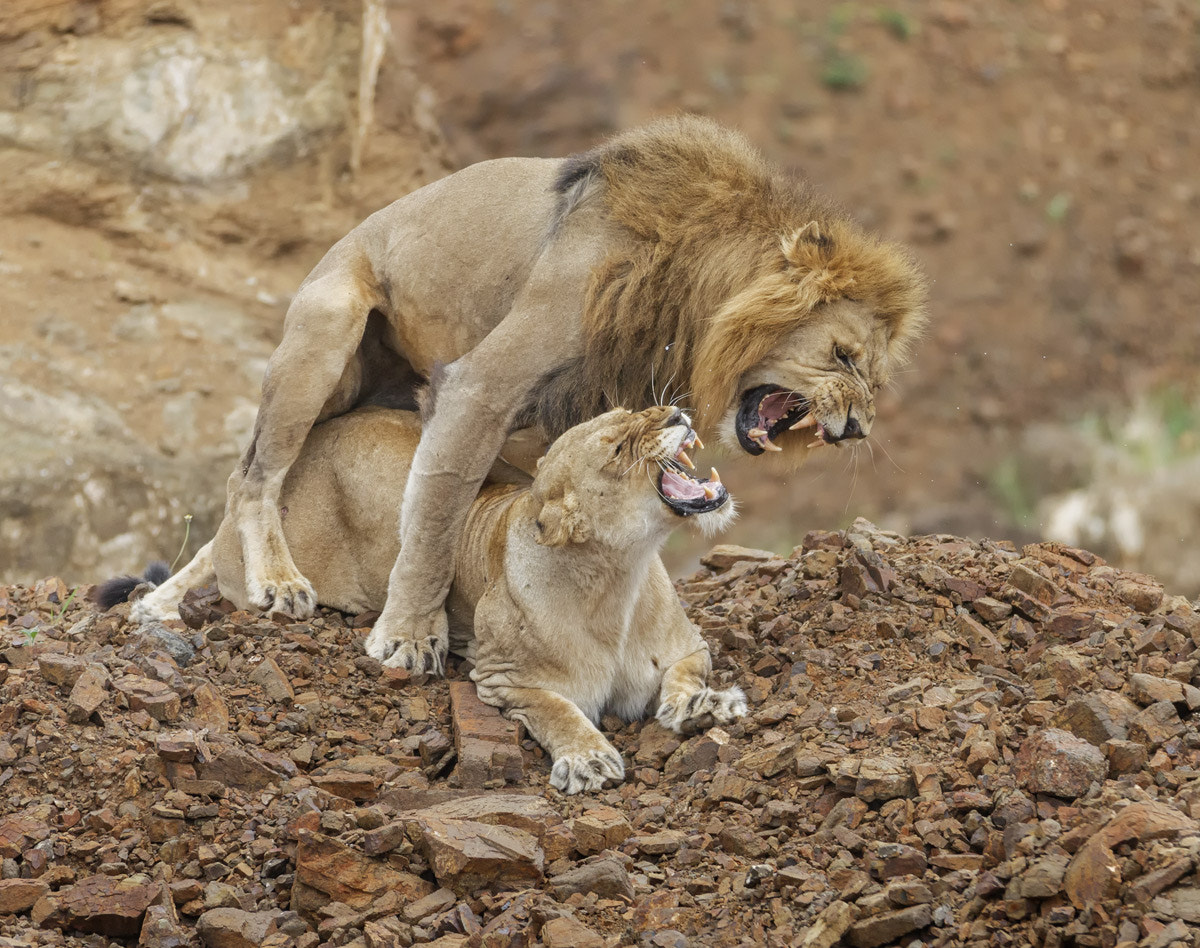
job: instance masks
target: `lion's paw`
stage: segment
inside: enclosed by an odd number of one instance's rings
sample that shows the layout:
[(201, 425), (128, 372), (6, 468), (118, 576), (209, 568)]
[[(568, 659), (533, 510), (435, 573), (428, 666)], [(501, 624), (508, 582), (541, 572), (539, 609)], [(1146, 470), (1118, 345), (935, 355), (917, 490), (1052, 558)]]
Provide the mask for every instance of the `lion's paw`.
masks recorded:
[(298, 573), (285, 577), (258, 577), (250, 578), (247, 583), (247, 598), (252, 606), (267, 612), (283, 612), (301, 620), (313, 616), (317, 602), (316, 590), (305, 577)]
[(445, 612), (439, 612), (429, 633), (418, 637), (411, 637), (402, 631), (396, 631), (396, 626), (380, 617), (365, 643), (367, 655), (382, 662), (385, 666), (443, 675), (448, 648), (448, 628)]
[(618, 751), (606, 743), (601, 747), (565, 753), (555, 760), (551, 772), (550, 782), (556, 788), (567, 794), (596, 791), (602, 788), (606, 780), (621, 781), (625, 777), (624, 763)]
[(734, 686), (720, 691), (704, 687), (695, 692), (672, 695), (663, 699), (656, 713), (656, 719), (665, 727), (680, 733), (702, 727), (711, 720), (723, 725), (748, 714), (748, 704), (741, 688)]

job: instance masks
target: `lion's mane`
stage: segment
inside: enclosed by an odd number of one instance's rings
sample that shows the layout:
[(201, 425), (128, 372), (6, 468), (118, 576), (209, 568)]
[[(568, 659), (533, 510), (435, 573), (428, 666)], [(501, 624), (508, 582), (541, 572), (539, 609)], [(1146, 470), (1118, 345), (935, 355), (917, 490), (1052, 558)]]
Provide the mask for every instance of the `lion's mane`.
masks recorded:
[(800, 179), (771, 165), (742, 135), (701, 117), (679, 116), (651, 123), (568, 159), (556, 185), (560, 195), (559, 222), (583, 202), (597, 201), (635, 237), (594, 271), (583, 314), (584, 354), (543, 381), (533, 415), (551, 437), (615, 404), (637, 407), (683, 393), (702, 426), (714, 424), (736, 397), (738, 380), (804, 321), (819, 316), (819, 305), (842, 297), (862, 301), (889, 329), (889, 359), (901, 363), (926, 322), (926, 283), (919, 267), (904, 247), (864, 232), (841, 210)]

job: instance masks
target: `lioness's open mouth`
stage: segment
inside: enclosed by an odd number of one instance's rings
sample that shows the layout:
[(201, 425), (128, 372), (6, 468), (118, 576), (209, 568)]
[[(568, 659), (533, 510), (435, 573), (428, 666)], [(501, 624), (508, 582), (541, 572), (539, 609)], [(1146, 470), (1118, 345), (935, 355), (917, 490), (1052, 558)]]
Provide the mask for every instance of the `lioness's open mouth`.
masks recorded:
[(658, 484), (659, 492), (666, 506), (678, 515), (686, 517), (710, 512), (718, 509), (725, 504), (729, 496), (714, 467), (708, 479), (695, 478), (686, 469), (694, 467), (686, 451), (700, 442), (694, 432), (689, 429), (673, 458), (660, 460), (662, 470)]
[(735, 428), (739, 442), (745, 451), (753, 455), (760, 455), (767, 451), (782, 451), (773, 439), (791, 429), (815, 428), (817, 443), (826, 443), (824, 428), (810, 413), (808, 400), (802, 394), (767, 383), (744, 392), (736, 417)]

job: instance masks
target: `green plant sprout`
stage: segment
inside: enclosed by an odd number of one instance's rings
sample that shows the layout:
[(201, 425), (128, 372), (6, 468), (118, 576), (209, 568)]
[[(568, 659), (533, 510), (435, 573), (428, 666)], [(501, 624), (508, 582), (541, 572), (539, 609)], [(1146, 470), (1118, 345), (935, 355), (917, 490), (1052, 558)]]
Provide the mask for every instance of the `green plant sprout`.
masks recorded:
[(183, 518), (185, 525), (185, 531), (179, 552), (170, 566), (170, 572), (173, 574), (177, 565), (185, 552), (190, 534), (190, 527), (193, 517), (192, 513), (188, 513)]

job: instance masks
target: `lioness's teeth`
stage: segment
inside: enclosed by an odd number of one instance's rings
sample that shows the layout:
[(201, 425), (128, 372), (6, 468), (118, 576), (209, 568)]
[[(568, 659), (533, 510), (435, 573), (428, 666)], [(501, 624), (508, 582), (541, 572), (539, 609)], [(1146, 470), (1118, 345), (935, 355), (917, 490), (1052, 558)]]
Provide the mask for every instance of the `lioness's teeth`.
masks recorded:
[(706, 499), (711, 500), (717, 498), (717, 491), (709, 484), (705, 484), (703, 488), (705, 497)]
[(720, 478), (716, 468), (712, 467), (710, 475), (710, 482), (714, 484), (721, 484)]
[(695, 434), (693, 441), (694, 446), (698, 449), (702, 450), (704, 449), (704, 445), (699, 436)]
[(748, 430), (747, 434), (750, 439), (757, 441), (766, 437), (768, 433), (764, 428), (755, 427)]
[(685, 451), (681, 447), (676, 456), (676, 460), (683, 464), (690, 469), (694, 470), (695, 466)]
[(812, 427), (818, 424), (816, 420), (810, 412), (794, 424), (790, 426), (789, 430), (794, 430), (807, 427)]
[(819, 438), (817, 438), (807, 446), (810, 448), (826, 446), (827, 442)]
[(770, 451), (781, 452), (782, 448), (774, 444), (769, 438), (764, 435), (758, 442), (763, 449)]

